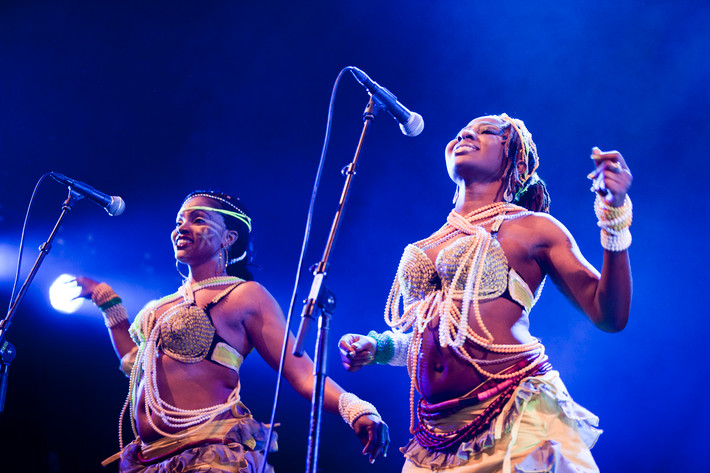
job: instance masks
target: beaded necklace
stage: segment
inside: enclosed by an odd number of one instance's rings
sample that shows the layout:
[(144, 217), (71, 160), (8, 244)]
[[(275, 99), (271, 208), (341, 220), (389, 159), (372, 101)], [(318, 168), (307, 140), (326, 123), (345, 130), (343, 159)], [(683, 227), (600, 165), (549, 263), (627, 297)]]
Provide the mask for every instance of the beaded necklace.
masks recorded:
[(119, 436), (121, 447), (123, 449), (122, 421), (127, 408), (131, 406), (131, 425), (135, 436), (139, 437), (135, 421), (138, 407), (137, 402), (138, 390), (141, 380), (145, 379), (144, 388), (144, 411), (151, 427), (163, 437), (182, 438), (192, 432), (185, 432), (173, 434), (165, 432), (153, 422), (152, 415), (157, 414), (165, 425), (174, 428), (185, 429), (199, 424), (206, 425), (218, 415), (230, 409), (240, 402), (238, 387), (233, 391), (225, 402), (201, 409), (182, 409), (165, 402), (160, 396), (157, 379), (157, 362), (159, 351), (159, 326), (156, 314), (159, 308), (182, 299), (182, 301), (161, 314), (160, 318), (168, 316), (180, 307), (195, 303), (195, 292), (206, 288), (229, 285), (226, 289), (216, 296), (215, 300), (221, 299), (225, 293), (232, 289), (231, 285), (242, 280), (240, 278), (228, 276), (219, 276), (191, 283), (186, 279), (176, 293), (163, 297), (146, 309), (137, 317), (141, 328), (136, 328), (141, 342), (131, 371), (128, 396), (119, 420)]
[[(404, 332), (413, 327), (413, 334), (409, 349), (407, 365), (412, 381), (410, 388), (410, 431), (414, 431), (415, 397), (415, 384), (418, 380), (418, 362), (424, 332), (431, 321), (439, 317), (438, 340), (441, 347), (450, 347), (457, 356), (468, 363), (480, 374), (490, 379), (504, 380), (519, 377), (528, 372), (545, 358), (544, 347), (538, 340), (525, 344), (495, 344), (493, 336), (486, 326), (482, 318), (479, 305), (479, 294), (487, 253), (494, 237), (483, 227), (527, 216), (534, 214), (520, 206), (503, 202), (498, 202), (476, 210), (464, 216), (453, 210), (448, 216), (446, 224), (429, 237), (414, 244), (422, 250), (434, 248), (462, 234), (472, 237), (471, 243), (460, 259), (472, 263), (465, 280), (463, 301), (460, 310), (451, 291), (437, 290), (430, 293), (423, 299), (411, 304), (400, 314), (401, 290), (397, 276), (389, 294), (385, 311), (385, 322), (397, 332)], [(536, 356), (531, 363), (515, 371), (495, 373), (482, 367), (521, 359), (532, 356)], [(498, 360), (483, 360), (472, 357), (465, 345), (468, 340), (488, 352), (508, 355)], [(469, 310), (472, 305), (475, 320), (484, 335), (477, 334), (469, 325)], [(457, 270), (451, 283), (451, 287), (457, 287), (465, 272), (462, 264)]]

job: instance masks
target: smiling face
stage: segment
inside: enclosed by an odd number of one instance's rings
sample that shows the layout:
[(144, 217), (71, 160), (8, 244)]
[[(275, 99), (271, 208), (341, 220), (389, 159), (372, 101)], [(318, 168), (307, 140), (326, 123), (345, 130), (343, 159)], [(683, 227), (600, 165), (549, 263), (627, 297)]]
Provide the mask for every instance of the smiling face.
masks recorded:
[(504, 153), (504, 146), (506, 139), (506, 124), (504, 120), (494, 116), (478, 117), (472, 121), (458, 133), (456, 138), (448, 143), (445, 152), (447, 169), (451, 178), (455, 182), (475, 177), (486, 180), (497, 180), (501, 178), (506, 166), (503, 159)]
[(236, 241), (237, 235), (235, 231), (227, 229), (224, 218), (220, 213), (194, 207), (217, 207), (211, 199), (204, 197), (193, 197), (184, 202), (176, 218), (176, 226), (171, 235), (175, 258), (180, 262), (193, 266), (203, 264), (212, 260), (218, 260), (222, 248), (228, 247)]

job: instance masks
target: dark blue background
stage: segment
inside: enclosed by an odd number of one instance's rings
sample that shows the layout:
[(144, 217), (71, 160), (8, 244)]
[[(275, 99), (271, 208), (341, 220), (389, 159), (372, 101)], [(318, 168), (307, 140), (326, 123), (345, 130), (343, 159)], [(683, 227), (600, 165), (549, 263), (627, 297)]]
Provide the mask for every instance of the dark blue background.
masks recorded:
[[(532, 326), (576, 400), (600, 416), (604, 432), (593, 452), (603, 472), (702, 471), (710, 411), (707, 400), (707, 159), (709, 149), (710, 5), (703, 1), (376, 1), (259, 2), (101, 1), (4, 1), (0, 5), (0, 301), (8, 301), (25, 210), (36, 182), (44, 172), (58, 171), (126, 200), (126, 214), (112, 218), (92, 202), (80, 201), (62, 227), (8, 334), (19, 353), (11, 368), (5, 418), (0, 426), (0, 457), (3, 471), (62, 472), (101, 472), (98, 462), (117, 450), (116, 423), (127, 390), (97, 311), (89, 307), (67, 317), (48, 306), (47, 288), (61, 272), (88, 275), (112, 283), (133, 315), (147, 301), (174, 290), (179, 282), (168, 237), (183, 196), (195, 188), (217, 188), (241, 196), (253, 212), (259, 280), (288, 308), (307, 208), (324, 133), (330, 90), (340, 69), (357, 65), (425, 118), (426, 128), (418, 138), (403, 137), (389, 115), (379, 115), (367, 136), (327, 282), (339, 299), (330, 337), (329, 371), (341, 385), (375, 402), (391, 426), (393, 446), (388, 457), (369, 467), (355, 437), (337, 416), (324, 416), (320, 465), (323, 471), (399, 472), (403, 458), (396, 448), (407, 442), (409, 380), (403, 369), (378, 366), (350, 375), (337, 362), (336, 341), (343, 332), (383, 329), (382, 310), (403, 246), (436, 230), (449, 211), (454, 190), (443, 166), (443, 147), (467, 121), (481, 114), (506, 112), (527, 122), (541, 154), (540, 174), (552, 194), (552, 214), (567, 226), (590, 261), (599, 268), (602, 254), (587, 176), (591, 146), (622, 151), (635, 176), (632, 260), (636, 288), (630, 321), (624, 333), (610, 335), (597, 330), (549, 284), (532, 315)], [(332, 137), (306, 265), (318, 261), (342, 185), (339, 169), (353, 158), (368, 94), (347, 74), (337, 95)], [(279, 410), (281, 452), (272, 458), (279, 472), (304, 471), (309, 404), (286, 386)], [(29, 223), (21, 282), (56, 220), (67, 190), (48, 180), (39, 189)], [(268, 421), (276, 374), (252, 354), (243, 367), (243, 397), (258, 419)], [(311, 281), (306, 274), (297, 299), (305, 298)]]

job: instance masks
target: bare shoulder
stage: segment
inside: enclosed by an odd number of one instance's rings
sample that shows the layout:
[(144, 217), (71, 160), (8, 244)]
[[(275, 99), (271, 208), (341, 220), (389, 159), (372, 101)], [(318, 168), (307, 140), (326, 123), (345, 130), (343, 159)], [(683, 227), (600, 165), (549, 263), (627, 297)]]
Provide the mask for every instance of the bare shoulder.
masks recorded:
[(273, 302), (274, 298), (266, 288), (261, 284), (255, 281), (246, 281), (238, 286), (230, 295), (229, 299), (230, 303), (239, 305), (244, 309), (255, 308), (264, 304), (269, 304)]
[(255, 281), (246, 281), (238, 286), (237, 290), (241, 293), (250, 295), (254, 297), (271, 297), (271, 295), (267, 289), (261, 284)]
[(510, 229), (520, 233), (522, 237), (534, 239), (538, 245), (547, 246), (572, 241), (572, 236), (564, 225), (554, 217), (547, 213), (535, 212), (535, 213), (516, 219), (510, 220), (509, 225)]
[(233, 312), (241, 315), (247, 318), (262, 318), (279, 317), (282, 313), (278, 303), (268, 290), (261, 284), (255, 281), (246, 281), (238, 286), (229, 296), (227, 302)]

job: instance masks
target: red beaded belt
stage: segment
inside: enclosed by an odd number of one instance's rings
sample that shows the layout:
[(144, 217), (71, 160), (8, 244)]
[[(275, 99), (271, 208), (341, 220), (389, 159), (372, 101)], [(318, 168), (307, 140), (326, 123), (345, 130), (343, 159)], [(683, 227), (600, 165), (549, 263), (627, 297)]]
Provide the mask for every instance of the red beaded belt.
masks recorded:
[[(428, 449), (436, 451), (452, 450), (462, 442), (473, 438), (488, 427), (490, 423), (501, 411), (503, 407), (512, 396), (516, 388), (522, 380), (528, 377), (541, 375), (551, 370), (552, 366), (546, 360), (536, 366), (519, 375), (502, 380), (492, 379), (487, 381), (463, 397), (432, 404), (421, 398), (417, 410), (419, 421), (414, 433), (415, 438), (420, 445)], [(436, 432), (428, 426), (427, 421), (444, 418), (453, 414), (466, 407), (473, 406), (490, 399), (496, 397), (472, 422), (460, 428), (450, 432)], [(530, 360), (524, 360), (509, 368), (512, 371), (519, 371), (530, 364)]]

